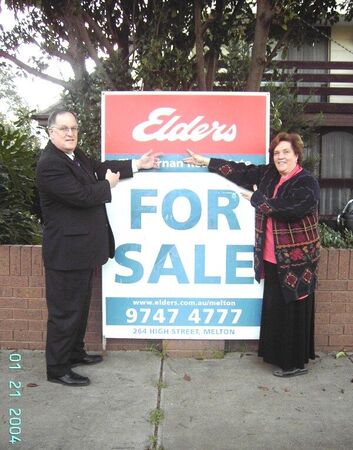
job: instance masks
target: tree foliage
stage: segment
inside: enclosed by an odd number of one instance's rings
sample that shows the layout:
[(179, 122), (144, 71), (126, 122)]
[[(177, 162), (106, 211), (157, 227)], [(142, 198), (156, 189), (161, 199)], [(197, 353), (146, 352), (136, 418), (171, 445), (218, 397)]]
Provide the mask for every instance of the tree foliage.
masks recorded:
[(32, 212), (32, 208), (34, 193), (34, 178), (35, 163), (38, 152), (38, 143), (35, 137), (31, 134), (27, 120), (24, 118), (20, 118), (15, 125), (9, 125), (0, 120), (0, 244), (35, 244), (40, 242), (39, 224)]
[[(299, 45), (310, 35), (319, 36), (317, 29), (320, 25), (337, 23), (341, 12), (348, 20), (352, 15), (352, 6), (350, 0), (289, 0), (285, 2), (278, 0), (109, 0), (102, 1), (72, 0), (5, 0), (6, 5), (16, 14), (17, 20), (15, 27), (10, 31), (2, 30), (0, 34), (0, 60), (13, 64), (22, 70), (61, 85), (65, 90), (65, 101), (74, 107), (81, 119), (81, 127), (86, 133), (83, 144), (94, 154), (99, 150), (100, 92), (110, 90), (260, 90), (264, 71), (270, 67), (277, 54), (290, 45)], [(72, 69), (72, 76), (68, 79), (57, 78), (47, 72), (48, 60), (67, 62)], [(41, 52), (39, 56), (24, 60), (19, 57), (19, 49), (29, 43)], [(89, 71), (87, 61), (95, 69)]]
[(17, 91), (16, 86), (11, 75), (11, 71), (10, 70), (0, 66), (0, 120), (6, 121), (7, 119), (15, 109), (23, 106), (23, 102)]
[[(352, 13), (351, 1), (325, 0), (289, 0), (285, 2), (273, 0), (188, 0), (181, 2), (177, 0), (113, 0), (99, 1), (77, 0), (5, 0), (6, 5), (17, 14), (17, 24), (10, 33), (3, 31), (0, 37), (1, 47), (0, 56), (16, 64), (21, 68), (57, 83), (70, 91), (79, 90), (89, 75), (86, 65), (87, 59), (91, 59), (99, 72), (106, 89), (120, 89), (122, 72), (125, 80), (130, 80), (128, 88), (159, 89), (212, 89), (220, 82), (218, 75), (231, 44), (236, 45), (241, 41), (248, 43), (248, 49), (252, 49), (251, 62), (247, 75), (247, 89), (259, 90), (262, 72), (280, 49), (292, 42), (298, 42), (305, 38), (310, 26), (337, 22), (340, 12), (345, 12), (348, 19)], [(74, 76), (68, 81), (49, 76), (45, 71), (45, 60), (48, 56), (68, 62), (72, 68)], [(18, 48), (25, 43), (32, 43), (42, 51), (42, 57), (25, 62), (16, 57)]]

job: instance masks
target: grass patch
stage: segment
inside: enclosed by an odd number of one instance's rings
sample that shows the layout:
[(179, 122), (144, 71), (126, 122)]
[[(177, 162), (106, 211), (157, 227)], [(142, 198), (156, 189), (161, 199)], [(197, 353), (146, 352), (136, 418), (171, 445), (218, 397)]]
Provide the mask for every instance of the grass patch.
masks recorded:
[(159, 408), (153, 409), (150, 413), (149, 419), (150, 423), (156, 426), (160, 426), (159, 425), (164, 419), (164, 411)]

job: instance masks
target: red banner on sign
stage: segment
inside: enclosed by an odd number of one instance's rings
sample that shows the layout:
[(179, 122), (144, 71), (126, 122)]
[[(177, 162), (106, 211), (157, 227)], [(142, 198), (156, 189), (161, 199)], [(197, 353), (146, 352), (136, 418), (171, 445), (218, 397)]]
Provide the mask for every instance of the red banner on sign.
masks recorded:
[(106, 154), (142, 154), (150, 150), (167, 154), (183, 154), (189, 149), (198, 153), (215, 154), (263, 154), (266, 149), (268, 124), (267, 123), (268, 94), (260, 93), (170, 93), (148, 92), (128, 93), (124, 92), (114, 93), (105, 92), (103, 96), (103, 116), (104, 126), (103, 147)]

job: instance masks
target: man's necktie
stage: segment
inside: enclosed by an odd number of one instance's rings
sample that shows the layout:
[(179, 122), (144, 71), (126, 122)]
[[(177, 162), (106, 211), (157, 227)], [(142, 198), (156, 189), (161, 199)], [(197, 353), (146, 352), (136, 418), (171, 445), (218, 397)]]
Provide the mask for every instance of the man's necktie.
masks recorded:
[(76, 166), (81, 167), (80, 163), (77, 157), (74, 155), (73, 158), (73, 160), (76, 165)]

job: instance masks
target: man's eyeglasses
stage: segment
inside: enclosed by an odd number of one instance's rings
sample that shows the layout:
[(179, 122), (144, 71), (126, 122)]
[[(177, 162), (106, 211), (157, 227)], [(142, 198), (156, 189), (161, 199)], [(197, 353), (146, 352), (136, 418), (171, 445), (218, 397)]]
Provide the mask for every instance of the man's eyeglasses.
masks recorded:
[(74, 134), (76, 134), (78, 132), (78, 128), (77, 126), (71, 127), (65, 127), (67, 126), (59, 127), (53, 126), (49, 128), (55, 128), (61, 133), (65, 135), (69, 133), (70, 131)]

